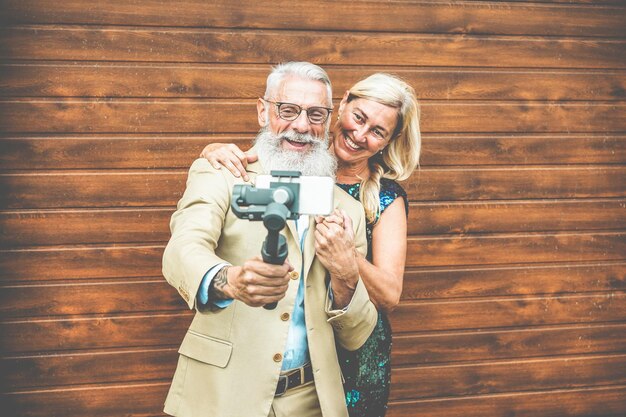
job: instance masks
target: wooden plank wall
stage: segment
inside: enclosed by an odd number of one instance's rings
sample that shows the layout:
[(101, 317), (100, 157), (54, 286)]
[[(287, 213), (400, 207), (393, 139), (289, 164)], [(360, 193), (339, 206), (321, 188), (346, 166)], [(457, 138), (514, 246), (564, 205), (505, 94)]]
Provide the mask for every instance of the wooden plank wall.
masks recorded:
[(392, 317), (394, 338), (391, 417), (428, 416), (623, 416), (626, 412), (626, 164), (626, 6), (622, 0), (459, 1), (403, 0), (384, 1), (165, 1), (5, 0), (1, 2), (0, 57), (0, 335), (2, 414), (9, 416), (155, 416), (160, 412), (175, 364), (177, 348), (191, 317), (178, 296), (160, 276), (160, 257), (168, 235), (167, 221), (183, 189), (188, 166), (208, 141), (234, 141), (246, 147), (257, 128), (254, 106), (271, 64), (288, 60), (308, 60), (325, 66), (334, 81), (336, 99), (354, 80), (378, 70), (390, 71), (407, 79), (416, 88), (422, 105), (424, 141), (421, 169), (405, 183), (411, 202), (408, 265), (402, 302)]

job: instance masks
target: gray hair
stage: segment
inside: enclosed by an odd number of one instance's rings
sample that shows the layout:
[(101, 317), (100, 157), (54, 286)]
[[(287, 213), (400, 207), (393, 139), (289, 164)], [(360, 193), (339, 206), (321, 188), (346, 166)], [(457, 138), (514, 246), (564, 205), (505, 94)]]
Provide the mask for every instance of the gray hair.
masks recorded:
[(265, 95), (265, 99), (272, 99), (274, 94), (278, 89), (283, 81), (287, 78), (291, 76), (306, 80), (318, 81), (324, 84), (327, 90), (328, 106), (332, 108), (332, 85), (329, 77), (325, 70), (314, 64), (307, 62), (289, 62), (280, 64), (273, 68), (267, 79)]

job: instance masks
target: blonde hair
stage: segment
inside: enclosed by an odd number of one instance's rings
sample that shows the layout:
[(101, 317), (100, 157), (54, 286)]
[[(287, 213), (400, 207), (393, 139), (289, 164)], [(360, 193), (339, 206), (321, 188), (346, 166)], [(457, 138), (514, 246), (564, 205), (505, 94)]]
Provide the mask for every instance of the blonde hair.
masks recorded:
[(369, 100), (398, 109), (398, 115), (396, 127), (388, 144), (381, 152), (369, 158), (370, 177), (362, 179), (360, 190), (360, 199), (365, 209), (368, 222), (373, 223), (377, 222), (380, 214), (380, 179), (385, 178), (401, 181), (407, 179), (418, 166), (421, 146), (421, 138), (419, 122), (420, 116), (419, 107), (414, 89), (404, 81), (397, 77), (384, 73), (376, 73), (356, 83), (349, 91), (348, 102), (357, 98)]

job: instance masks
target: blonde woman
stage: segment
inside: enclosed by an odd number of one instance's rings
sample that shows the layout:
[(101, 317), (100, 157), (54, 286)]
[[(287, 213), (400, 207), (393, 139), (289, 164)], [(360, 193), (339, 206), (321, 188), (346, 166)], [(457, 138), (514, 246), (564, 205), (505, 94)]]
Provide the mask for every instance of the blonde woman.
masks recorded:
[[(379, 313), (378, 323), (367, 342), (357, 351), (351, 352), (338, 348), (339, 360), (345, 380), (346, 403), (351, 417), (377, 417), (385, 415), (389, 393), (390, 379), (391, 330), (387, 316), (399, 303), (401, 293), (406, 256), (408, 201), (406, 193), (396, 181), (407, 179), (418, 165), (421, 143), (418, 105), (414, 90), (402, 80), (389, 74), (376, 73), (358, 82), (345, 93), (338, 108), (336, 121), (333, 126), (333, 138), (331, 148), (338, 160), (336, 184), (363, 204), (368, 221), (367, 231), (368, 245), (367, 258), (357, 258), (360, 274)], [(340, 212), (319, 222), (316, 232), (316, 247), (318, 256), (330, 263), (335, 255), (354, 252), (349, 237), (350, 229), (341, 238), (329, 232), (329, 223), (344, 223)], [(236, 176), (246, 177), (245, 166), (256, 159), (256, 155), (246, 155), (234, 145), (212, 144), (203, 149), (202, 155), (216, 167), (222, 164)]]

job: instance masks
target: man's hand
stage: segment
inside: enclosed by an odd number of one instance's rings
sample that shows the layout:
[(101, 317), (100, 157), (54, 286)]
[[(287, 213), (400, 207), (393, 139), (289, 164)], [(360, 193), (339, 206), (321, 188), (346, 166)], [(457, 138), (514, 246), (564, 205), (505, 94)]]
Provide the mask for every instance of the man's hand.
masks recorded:
[(287, 262), (281, 265), (274, 265), (266, 263), (259, 256), (246, 261), (243, 266), (224, 267), (214, 277), (209, 290), (210, 298), (217, 299), (234, 299), (239, 300), (252, 307), (259, 307), (273, 302), (277, 302), (285, 296), (290, 280), (289, 273), (294, 268)]

